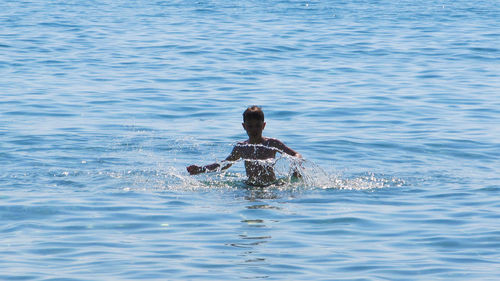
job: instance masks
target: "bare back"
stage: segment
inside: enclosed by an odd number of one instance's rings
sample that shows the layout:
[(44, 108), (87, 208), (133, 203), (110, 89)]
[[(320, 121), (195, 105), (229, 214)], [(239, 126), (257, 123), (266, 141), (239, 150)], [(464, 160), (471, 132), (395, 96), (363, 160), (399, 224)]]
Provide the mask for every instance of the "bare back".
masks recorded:
[(263, 141), (259, 144), (251, 144), (248, 140), (237, 144), (234, 148), (230, 156), (226, 160), (234, 161), (238, 159), (244, 159), (246, 172), (249, 182), (258, 185), (269, 184), (277, 180), (274, 171), (274, 163), (273, 159), (276, 157), (276, 153), (285, 153), (296, 157), (298, 153), (289, 148), (279, 140), (271, 138), (263, 138)]

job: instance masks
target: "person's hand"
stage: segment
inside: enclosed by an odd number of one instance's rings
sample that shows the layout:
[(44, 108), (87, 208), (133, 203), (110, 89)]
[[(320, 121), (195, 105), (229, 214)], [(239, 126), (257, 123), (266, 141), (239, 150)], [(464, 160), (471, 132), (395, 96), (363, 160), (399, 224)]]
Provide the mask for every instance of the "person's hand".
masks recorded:
[(292, 178), (299, 179), (303, 178), (302, 177), (301, 173), (299, 171), (295, 170), (292, 174)]
[(295, 158), (292, 163), (293, 169), (292, 178), (301, 179), (302, 177), (302, 173), (299, 171), (305, 169), (301, 166), (304, 162), (305, 161), (300, 153), (296, 153)]
[(195, 165), (191, 165), (186, 168), (190, 175), (194, 175), (199, 174), (203, 172), (204, 172), (204, 171), (203, 167), (202, 167)]

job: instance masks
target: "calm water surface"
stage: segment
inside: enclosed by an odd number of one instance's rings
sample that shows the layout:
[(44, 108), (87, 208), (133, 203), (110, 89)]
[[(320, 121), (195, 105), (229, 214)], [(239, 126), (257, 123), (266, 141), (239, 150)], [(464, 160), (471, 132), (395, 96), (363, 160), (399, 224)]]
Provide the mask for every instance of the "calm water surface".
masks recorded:
[[(0, 280), (232, 280), (500, 280), (500, 193), (500, 9), (497, 1), (291, 1), (2, 1), (0, 18)], [(226, 157), (235, 143), (247, 137), (241, 126), (241, 113), (250, 104), (262, 105), (267, 121), (265, 135), (280, 139), (305, 156), (303, 181), (261, 189), (246, 188), (243, 164), (238, 163), (225, 173), (190, 177), (184, 167), (191, 164), (207, 164)], [(285, 181), (293, 161), (280, 157), (275, 168)]]

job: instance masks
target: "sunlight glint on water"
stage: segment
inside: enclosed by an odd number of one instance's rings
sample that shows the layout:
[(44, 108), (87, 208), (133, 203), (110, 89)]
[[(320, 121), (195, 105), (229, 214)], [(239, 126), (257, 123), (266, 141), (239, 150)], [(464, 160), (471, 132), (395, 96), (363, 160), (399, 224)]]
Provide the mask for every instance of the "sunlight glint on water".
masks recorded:
[[(270, 3), (259, 1), (0, 1), (0, 206), (0, 280), (255, 280), (499, 280), (500, 162), (499, 27), (500, 9), (497, 1), (277, 1)], [(304, 161), (281, 155), (271, 162), (280, 180), (271, 186), (257, 188), (246, 185), (244, 162), (238, 160), (229, 170), (189, 177), (185, 167), (223, 161), (235, 144), (248, 138), (240, 123), (246, 106), (261, 105), (266, 115), (265, 136), (276, 138), (303, 155)], [(291, 177), (296, 169), (302, 178)]]

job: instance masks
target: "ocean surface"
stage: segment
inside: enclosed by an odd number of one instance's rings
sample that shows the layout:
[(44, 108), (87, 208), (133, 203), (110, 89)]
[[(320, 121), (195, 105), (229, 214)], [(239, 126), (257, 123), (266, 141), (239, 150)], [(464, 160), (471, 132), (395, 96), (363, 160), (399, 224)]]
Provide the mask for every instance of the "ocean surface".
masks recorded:
[[(179, 1), (113, 0), (77, 1), (0, 1), (0, 280), (457, 280), (500, 280), (500, 4), (494, 0), (464, 1), (356, 0), (324, 1), (317, 0), (247, 1), (213, 0)], [(290, 170), (298, 163), (289, 157), (278, 156), (274, 167), (284, 184), (261, 188), (246, 187), (243, 163), (239, 162), (226, 172), (189, 176), (185, 167), (192, 164), (203, 165), (223, 160), (237, 142), (247, 139), (241, 124), (243, 111), (250, 105), (261, 105), (266, 115), (265, 136), (277, 138), (304, 156), (301, 181), (289, 181)]]

